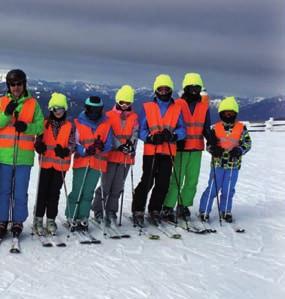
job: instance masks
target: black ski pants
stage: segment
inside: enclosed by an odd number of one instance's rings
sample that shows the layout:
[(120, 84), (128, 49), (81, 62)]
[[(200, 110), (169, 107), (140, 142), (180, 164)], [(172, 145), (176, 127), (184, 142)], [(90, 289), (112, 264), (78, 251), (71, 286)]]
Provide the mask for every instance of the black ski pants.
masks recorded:
[(148, 212), (155, 211), (161, 211), (165, 196), (168, 190), (169, 184), (172, 168), (172, 164), (171, 157), (168, 155), (157, 154), (154, 156), (143, 155), (143, 172), (140, 183), (138, 185), (135, 189), (132, 205), (132, 212), (139, 211), (145, 211), (145, 209), (148, 193), (153, 187), (148, 207)]
[[(46, 214), (47, 218), (55, 219), (58, 213), (58, 205), (60, 194), (60, 190), (63, 184), (62, 175), (61, 171), (58, 171), (53, 168), (46, 169), (41, 167), (40, 174), (38, 190), (36, 208), (36, 217), (42, 217)], [(63, 172), (63, 173), (65, 177), (65, 172)]]

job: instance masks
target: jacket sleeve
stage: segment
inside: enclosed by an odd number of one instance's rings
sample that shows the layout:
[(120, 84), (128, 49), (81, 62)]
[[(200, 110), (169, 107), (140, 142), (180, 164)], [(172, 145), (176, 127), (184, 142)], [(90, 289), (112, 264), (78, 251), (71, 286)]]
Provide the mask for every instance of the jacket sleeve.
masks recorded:
[(39, 135), (43, 133), (44, 129), (44, 117), (40, 107), (38, 103), (36, 103), (35, 111), (32, 123), (27, 124), (27, 128), (25, 132), (26, 134), (31, 135)]
[(113, 140), (114, 136), (112, 128), (110, 126), (110, 129), (108, 133), (106, 141), (105, 141), (103, 153), (105, 153), (111, 151), (113, 147)]
[(211, 124), (210, 111), (208, 108), (206, 115), (205, 121), (203, 129), (203, 135), (207, 141), (208, 143), (212, 143), (212, 137), (211, 128)]
[(186, 130), (185, 125), (181, 111), (178, 119), (177, 125), (174, 131), (174, 132), (177, 136), (177, 140), (179, 140), (177, 141), (185, 139), (186, 135)]
[(252, 142), (248, 131), (245, 125), (243, 131), (240, 141), (240, 147), (242, 151), (242, 155), (246, 154), (251, 148), (251, 146)]
[(142, 108), (139, 117), (139, 131), (138, 135), (139, 139), (140, 139), (144, 142), (146, 141), (147, 137), (150, 133), (146, 118), (146, 116), (144, 108)]

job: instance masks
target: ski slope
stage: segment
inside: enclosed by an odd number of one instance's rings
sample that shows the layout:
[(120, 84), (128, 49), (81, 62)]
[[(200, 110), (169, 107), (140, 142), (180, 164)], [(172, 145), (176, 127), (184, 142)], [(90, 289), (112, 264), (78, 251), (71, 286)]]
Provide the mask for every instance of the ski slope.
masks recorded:
[[(74, 240), (70, 240), (66, 248), (43, 248), (38, 240), (32, 240), (30, 235), (31, 215), (26, 222), (22, 240), (22, 254), (9, 254), (10, 240), (4, 241), (0, 246), (0, 299), (57, 298), (67, 299), (76, 298), (117, 298), (124, 299), (128, 298), (223, 299), (241, 298), (252, 299), (272, 298), (277, 299), (285, 298), (285, 206), (284, 201), (285, 161), (284, 157), (285, 133), (264, 132), (266, 133), (252, 133), (253, 147), (244, 159), (237, 187), (233, 213), (239, 224), (246, 229), (246, 234), (237, 234), (228, 226), (219, 227), (217, 213), (213, 213), (212, 218), (218, 234), (199, 235), (183, 232), (183, 240), (174, 240), (161, 235), (161, 240), (154, 241), (138, 235), (125, 217), (123, 221), (124, 228), (133, 235), (131, 239), (112, 240), (103, 238), (100, 231), (94, 232), (102, 241), (102, 245), (80, 245)], [(197, 211), (200, 196), (206, 186), (208, 178), (210, 155), (204, 153), (200, 180), (193, 213)], [(32, 214), (37, 182), (38, 169), (34, 166), (29, 191), (29, 209)], [(126, 183), (124, 212), (130, 211), (131, 196), (130, 175)], [(134, 179), (136, 186), (141, 174), (141, 158), (142, 149), (140, 145)], [(65, 199), (62, 193), (60, 205), (60, 214), (63, 219)], [(59, 231), (63, 236), (66, 230), (59, 224)], [(69, 173), (67, 180), (69, 191), (71, 184), (71, 177)]]

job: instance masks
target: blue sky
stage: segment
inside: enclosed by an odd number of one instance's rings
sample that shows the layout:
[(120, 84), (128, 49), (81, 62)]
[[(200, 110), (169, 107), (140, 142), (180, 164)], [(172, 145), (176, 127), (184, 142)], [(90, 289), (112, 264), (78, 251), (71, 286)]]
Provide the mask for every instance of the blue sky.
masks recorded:
[(151, 87), (155, 76), (160, 73), (168, 73), (173, 77), (177, 89), (181, 89), (181, 82), (186, 72), (199, 72), (202, 76), (209, 92), (239, 95), (267, 96), (285, 93), (285, 0), (178, 0), (174, 1), (164, 0), (120, 0), (107, 0), (103, 1), (87, 0), (76, 1), (70, 0), (52, 0), (48, 1), (32, 0), (9, 0), (1, 3), (0, 14), (1, 25), (0, 30), (0, 69), (23, 68), (30, 78), (65, 81), (73, 79), (115, 85), (128, 83), (138, 87), (142, 86)]

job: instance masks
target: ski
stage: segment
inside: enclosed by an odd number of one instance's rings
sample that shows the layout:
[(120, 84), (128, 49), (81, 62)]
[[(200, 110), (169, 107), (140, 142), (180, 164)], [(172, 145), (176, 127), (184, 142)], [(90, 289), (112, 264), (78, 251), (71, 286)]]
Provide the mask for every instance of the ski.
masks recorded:
[(115, 219), (111, 219), (110, 227), (112, 231), (113, 230), (115, 234), (119, 235), (122, 238), (129, 238), (131, 237), (130, 234), (126, 233), (121, 231), (121, 229), (118, 225)]
[(245, 229), (241, 227), (234, 221), (231, 223), (224, 221), (222, 222), (224, 223), (228, 226), (230, 226), (233, 231), (237, 233), (245, 233), (246, 231)]
[(92, 245), (93, 244), (101, 244), (101, 240), (100, 240), (95, 237), (88, 231), (81, 231), (81, 233), (90, 239)]
[(217, 230), (211, 226), (210, 222), (209, 221), (209, 220), (202, 221), (199, 214), (196, 214), (196, 215), (198, 219), (201, 223), (205, 230), (207, 230), (208, 233), (217, 233)]
[(21, 253), (20, 245), (19, 236), (15, 236), (15, 234), (12, 239), (12, 243), (9, 251), (11, 253)]
[(112, 229), (111, 226), (107, 226), (102, 222), (98, 223), (95, 219), (91, 219), (91, 222), (102, 231), (105, 238), (116, 239), (121, 239), (122, 237), (120, 233)]
[(53, 246), (58, 247), (65, 247), (67, 246), (65, 242), (60, 239), (58, 235), (54, 234), (52, 234), (48, 233), (46, 237), (49, 243), (51, 243)]
[(135, 224), (132, 216), (125, 216), (132, 224), (135, 229), (137, 229), (139, 236), (144, 236), (151, 240), (160, 240), (160, 235), (156, 234), (153, 234), (148, 231), (146, 227), (142, 224)]
[(41, 245), (44, 247), (53, 247), (53, 244), (47, 239), (45, 235), (39, 235), (35, 233), (32, 230), (31, 236), (32, 234), (32, 238), (33, 240), (35, 236), (36, 238), (36, 239), (40, 241)]
[(182, 238), (181, 234), (177, 233), (176, 231), (172, 231), (172, 229), (171, 229), (165, 224), (161, 222), (162, 223), (160, 223), (156, 226), (155, 224), (154, 228), (155, 227), (161, 232), (169, 238), (174, 239), (180, 239)]
[(176, 227), (178, 227), (185, 230), (185, 231), (197, 234), (203, 234), (207, 233), (207, 230), (203, 228), (203, 229), (200, 228), (195, 226), (188, 221), (183, 220), (179, 219), (178, 222), (179, 223), (169, 222), (168, 220), (168, 223)]

